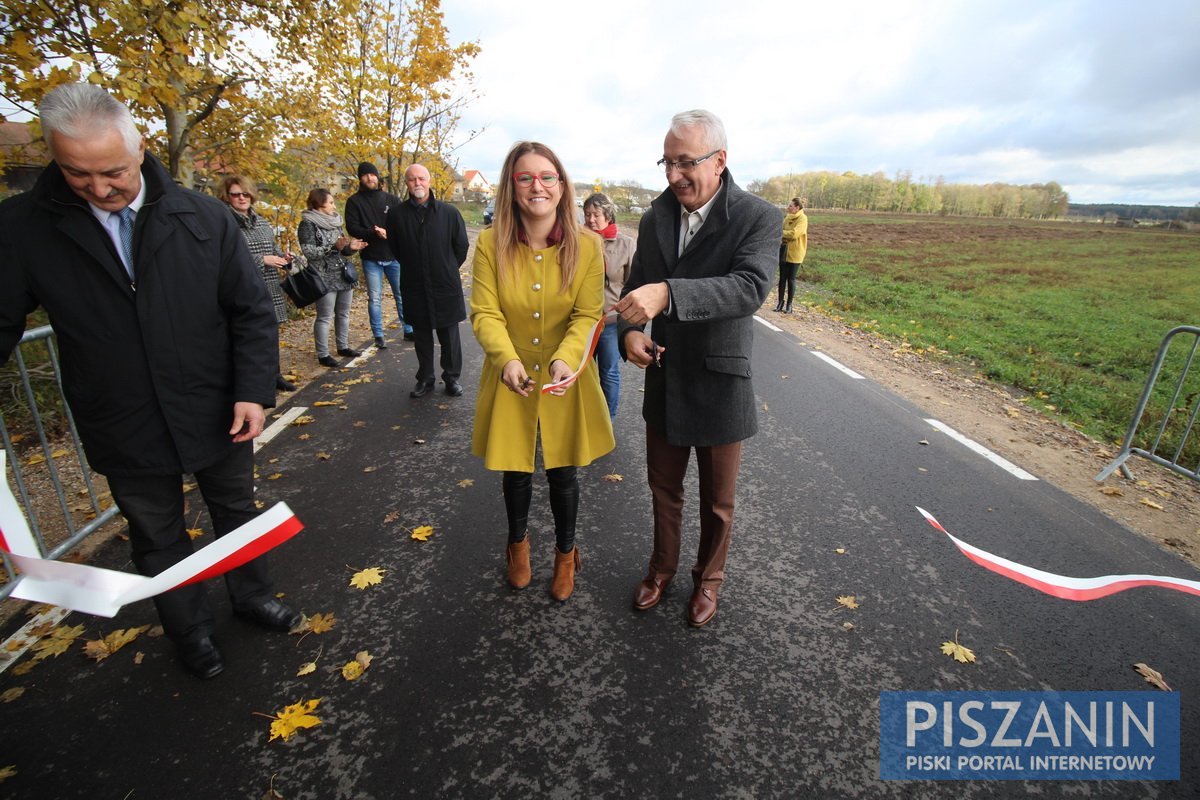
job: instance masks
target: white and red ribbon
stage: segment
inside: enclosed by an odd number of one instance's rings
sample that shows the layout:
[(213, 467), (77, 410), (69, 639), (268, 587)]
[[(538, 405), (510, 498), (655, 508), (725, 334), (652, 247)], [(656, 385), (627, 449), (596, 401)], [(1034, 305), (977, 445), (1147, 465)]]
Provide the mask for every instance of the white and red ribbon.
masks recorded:
[(929, 523), (948, 537), (967, 558), (989, 570), (1042, 592), (1061, 599), (1076, 601), (1085, 601), (1097, 599), (1133, 588), (1151, 586), (1175, 590), (1200, 596), (1200, 581), (1163, 576), (1139, 574), (1108, 575), (1089, 578), (1078, 578), (1046, 572), (1005, 559), (971, 545), (953, 536), (926, 510), (916, 507)]
[[(157, 575), (149, 577), (80, 564), (50, 560), (42, 557), (26, 520), (6, 480), (0, 481), (0, 546), (21, 573), (11, 596), (36, 602), (42, 602), (100, 616), (113, 617), (123, 605), (222, 574), (246, 563), (294, 536), (304, 527), (286, 504), (280, 503)], [(0, 449), (0, 474), (5, 474), (5, 453)]]
[(587, 366), (595, 351), (601, 334), (605, 326), (605, 318), (603, 315), (595, 324), (589, 333), (588, 339), (589, 343), (585, 350), (583, 357), (577, 369), (566, 377), (556, 382), (542, 385), (541, 393), (546, 394), (556, 389), (565, 388), (574, 383)]

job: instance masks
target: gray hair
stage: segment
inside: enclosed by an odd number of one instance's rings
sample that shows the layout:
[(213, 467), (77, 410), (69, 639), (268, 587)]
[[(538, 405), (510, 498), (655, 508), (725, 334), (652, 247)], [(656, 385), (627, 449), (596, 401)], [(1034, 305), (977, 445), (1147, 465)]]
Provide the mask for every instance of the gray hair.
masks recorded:
[(727, 138), (723, 123), (716, 115), (709, 111), (700, 109), (677, 113), (671, 120), (670, 132), (678, 136), (682, 135), (681, 129), (691, 127), (701, 127), (704, 131), (705, 148), (709, 150), (727, 150)]
[(39, 107), (43, 136), (50, 153), (54, 155), (53, 133), (74, 140), (82, 140), (113, 129), (120, 134), (131, 155), (140, 152), (142, 137), (127, 107), (98, 86), (84, 83), (73, 83), (59, 86), (45, 95)]
[(601, 211), (609, 223), (615, 222), (616, 218), (617, 208), (610, 198), (604, 193), (594, 193), (587, 198), (583, 203), (583, 207), (585, 211), (590, 207), (594, 207)]

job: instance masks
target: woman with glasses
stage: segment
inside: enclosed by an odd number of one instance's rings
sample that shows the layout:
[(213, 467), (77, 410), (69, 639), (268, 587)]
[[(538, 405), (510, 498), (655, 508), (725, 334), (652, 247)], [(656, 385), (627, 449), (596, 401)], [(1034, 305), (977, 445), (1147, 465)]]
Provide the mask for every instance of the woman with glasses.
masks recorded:
[[(253, 182), (241, 175), (229, 175), (223, 179), (219, 196), (231, 209), (272, 299), (277, 324), (281, 325), (287, 321), (288, 315), (281, 281), (287, 274), (294, 256), (283, 251), (278, 245), (271, 225), (253, 210), (257, 192)], [(279, 391), (295, 391), (295, 385), (285, 379), (280, 368), (277, 353), (277, 367), (276, 386)]]
[(784, 218), (779, 263), (779, 277), (777, 305), (773, 310), (777, 312), (791, 313), (797, 273), (806, 257), (808, 222), (804, 209), (804, 201), (800, 198), (793, 198), (789, 204)]
[[(616, 304), (632, 267), (632, 260), (635, 250), (635, 243), (632, 237), (619, 232), (616, 222), (616, 206), (604, 193), (596, 193), (586, 199), (583, 206), (585, 225), (602, 237), (605, 263), (605, 288), (604, 309), (610, 309)], [(611, 418), (614, 422), (619, 402), (620, 382), (620, 358), (617, 340), (617, 321), (615, 315), (607, 321), (596, 350), (596, 357), (601, 385), (606, 399)]]
[(330, 290), (316, 302), (316, 318), (313, 331), (318, 362), (324, 366), (334, 368), (341, 366), (330, 354), (328, 336), (331, 322), (335, 323), (335, 336), (339, 355), (352, 358), (362, 354), (351, 348), (349, 342), (349, 321), (353, 292), (355, 267), (345, 258), (368, 246), (364, 240), (349, 237), (344, 233), (341, 215), (337, 211), (332, 193), (323, 188), (315, 188), (308, 194), (307, 209), (302, 213), (297, 235), (301, 250), (308, 262), (308, 269), (317, 269)]
[[(485, 355), (475, 414), (472, 452), (483, 458), (486, 468), (503, 472), (502, 485), (508, 524), (507, 579), (512, 588), (523, 589), (531, 582), (530, 549), (527, 526), (537, 445), (540, 441), (555, 531), (554, 571), (549, 594), (561, 602), (570, 597), (581, 561), (575, 539), (579, 494), (577, 470), (610, 451), (615, 443), (595, 363), (589, 358), (592, 333), (603, 312), (604, 266), (600, 238), (578, 224), (572, 185), (558, 157), (544, 144), (520, 141), (506, 156), (498, 185), (493, 226), (479, 234), (474, 261), (470, 322)], [(543, 393), (543, 387), (569, 378), (578, 370), (575, 381)]]

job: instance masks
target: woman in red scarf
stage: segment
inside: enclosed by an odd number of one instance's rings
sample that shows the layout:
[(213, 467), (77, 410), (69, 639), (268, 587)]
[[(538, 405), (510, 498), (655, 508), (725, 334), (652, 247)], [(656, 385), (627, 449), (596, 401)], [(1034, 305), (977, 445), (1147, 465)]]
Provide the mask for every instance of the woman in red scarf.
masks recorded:
[[(586, 225), (601, 236), (604, 241), (605, 273), (605, 310), (609, 309), (618, 301), (625, 282), (629, 276), (635, 249), (635, 241), (630, 237), (619, 232), (615, 221), (616, 206), (604, 193), (597, 193), (588, 197), (583, 206)], [(615, 419), (619, 401), (620, 385), (620, 359), (618, 350), (616, 317), (612, 316), (606, 323), (595, 352), (602, 388), (609, 408), (610, 418)]]

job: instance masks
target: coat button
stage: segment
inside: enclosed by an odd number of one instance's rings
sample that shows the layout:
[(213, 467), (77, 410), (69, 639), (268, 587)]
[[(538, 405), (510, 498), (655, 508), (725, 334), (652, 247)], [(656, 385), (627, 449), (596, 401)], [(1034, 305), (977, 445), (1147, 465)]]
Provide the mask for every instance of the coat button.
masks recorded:
[(536, 283), (532, 285), (533, 292), (534, 291), (540, 291), (541, 287), (541, 283)]
[(534, 364), (533, 366), (533, 370), (536, 371), (540, 371), (540, 364)]
[(535, 345), (539, 345), (540, 343), (540, 339), (536, 337), (532, 339), (532, 344)]
[(535, 262), (540, 262), (543, 260), (543, 256), (541, 254), (537, 254), (533, 257)]
[(532, 317), (535, 319), (540, 319), (540, 312), (535, 311), (534, 313), (533, 311)]

